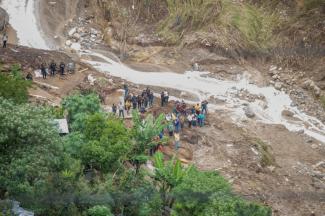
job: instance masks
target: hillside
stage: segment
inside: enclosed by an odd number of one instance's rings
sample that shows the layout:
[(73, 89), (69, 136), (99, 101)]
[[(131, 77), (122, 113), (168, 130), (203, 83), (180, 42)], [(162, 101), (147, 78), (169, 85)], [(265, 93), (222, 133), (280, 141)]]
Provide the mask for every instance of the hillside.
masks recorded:
[[(38, 0), (32, 1), (0, 0), (0, 23), (9, 16), (9, 24), (5, 30), (9, 36), (9, 47), (0, 49), (0, 209), (20, 209), (19, 205), (37, 215), (115, 216), (130, 215), (153, 216), (183, 215), (280, 216), (322, 215), (324, 211), (325, 175), (325, 0), (65, 0)], [(54, 121), (66, 121), (69, 134), (59, 134)], [(75, 65), (75, 71), (60, 75), (61, 62)], [(50, 75), (52, 61), (56, 62), (55, 75)], [(42, 77), (42, 64), (48, 72), (46, 79)], [(32, 74), (33, 81), (24, 80), (27, 74)], [(202, 108), (208, 102), (208, 112)]]

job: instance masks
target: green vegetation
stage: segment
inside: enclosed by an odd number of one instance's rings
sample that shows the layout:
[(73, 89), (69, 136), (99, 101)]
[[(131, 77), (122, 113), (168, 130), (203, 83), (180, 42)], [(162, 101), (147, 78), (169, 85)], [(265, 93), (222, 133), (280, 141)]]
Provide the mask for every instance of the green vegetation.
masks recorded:
[(325, 96), (322, 96), (320, 99), (322, 105), (325, 111)]
[(241, 38), (252, 47), (263, 49), (270, 47), (273, 37), (273, 31), (279, 23), (279, 19), (276, 13), (271, 13), (265, 9), (252, 5), (247, 3), (239, 4), (234, 3), (228, 0), (222, 0), (223, 9), (219, 21), (222, 26), (226, 27), (226, 26), (237, 29), (241, 35)]
[(185, 32), (190, 32), (194, 31), (201, 32), (210, 31), (209, 29), (221, 30), (224, 35), (215, 36), (220, 38), (211, 38), (226, 46), (231, 44), (231, 40), (237, 40), (237, 43), (250, 48), (266, 49), (271, 45), (274, 39), (273, 34), (274, 29), (279, 25), (279, 16), (262, 7), (247, 3), (240, 3), (229, 0), (201, 0), (203, 1), (191, 0), (186, 1), (180, 0), (167, 0), (167, 6), (169, 14), (161, 23), (160, 28), (160, 35), (172, 44), (179, 43)]
[[(160, 131), (165, 127), (163, 123), (164, 115), (155, 119), (150, 115), (143, 120), (134, 112), (134, 122), (132, 128), (126, 128), (121, 120), (105, 113), (101, 110), (98, 96), (94, 94), (83, 95), (77, 94), (67, 97), (63, 102), (61, 108), (50, 109), (46, 107), (15, 103), (14, 101), (0, 98), (0, 200), (16, 200), (20, 202), (23, 207), (33, 211), (38, 215), (100, 216), (125, 215), (158, 216), (163, 214), (178, 215), (215, 215), (216, 211), (220, 215), (251, 215), (266, 216), (270, 215), (270, 209), (263, 206), (245, 201), (232, 193), (229, 184), (217, 172), (202, 172), (193, 167), (185, 167), (175, 158), (169, 161), (165, 161), (161, 153), (156, 153), (152, 159), (148, 155), (149, 149), (160, 142), (163, 144), (167, 140), (160, 140), (156, 138)], [(67, 112), (71, 132), (68, 136), (61, 137), (55, 128), (52, 119)], [(145, 166), (140, 166), (150, 159), (154, 161), (155, 170), (151, 171)], [(3, 204), (9, 206), (7, 201)]]
[(270, 153), (268, 145), (261, 140), (257, 138), (253, 146), (260, 153), (261, 157), (260, 161), (262, 166), (264, 167), (274, 165), (276, 164), (275, 160), (272, 154)]
[(204, 26), (211, 23), (215, 22), (219, 14), (221, 7), (220, 1), (210, 0), (205, 0), (201, 1), (193, 0), (184, 1), (180, 0), (167, 0), (167, 7), (169, 15), (161, 22), (160, 29), (160, 34), (168, 41), (172, 44), (178, 43), (181, 38), (182, 38), (184, 31), (188, 31), (195, 30)]
[(325, 7), (325, 0), (304, 0), (303, 3), (304, 9), (308, 11), (309, 10), (313, 10), (311, 9), (317, 8), (323, 6), (321, 7)]
[(9, 74), (4, 74), (0, 72), (0, 97), (13, 100), (17, 103), (22, 103), (27, 102), (28, 98), (28, 89), (31, 85), (32, 84), (28, 81), (24, 80), (24, 79), (21, 73), (20, 67), (17, 65), (13, 65)]
[(113, 216), (113, 213), (112, 215), (111, 211), (108, 207), (104, 206), (95, 206), (93, 207), (89, 209), (88, 208), (87, 214), (88, 212), (88, 216)]

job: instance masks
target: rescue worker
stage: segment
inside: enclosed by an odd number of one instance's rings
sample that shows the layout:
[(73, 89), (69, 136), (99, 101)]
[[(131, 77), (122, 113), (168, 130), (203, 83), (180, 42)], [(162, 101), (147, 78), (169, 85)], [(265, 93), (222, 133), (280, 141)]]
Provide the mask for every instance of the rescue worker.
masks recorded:
[(50, 74), (51, 76), (55, 76), (56, 68), (56, 64), (53, 59), (50, 65)]
[(41, 65), (41, 72), (43, 79), (46, 79), (47, 78), (47, 74), (46, 70), (45, 65), (43, 62)]
[(65, 66), (64, 62), (61, 62), (59, 68), (60, 66), (60, 72), (61, 76), (63, 76), (65, 72)]

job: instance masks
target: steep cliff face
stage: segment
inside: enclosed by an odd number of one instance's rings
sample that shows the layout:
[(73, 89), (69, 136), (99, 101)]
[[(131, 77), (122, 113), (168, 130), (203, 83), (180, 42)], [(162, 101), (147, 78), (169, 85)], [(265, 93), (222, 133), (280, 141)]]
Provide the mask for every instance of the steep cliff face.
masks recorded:
[(1, 8), (0, 9), (0, 31), (3, 31), (5, 28), (9, 20), (9, 18), (7, 12)]

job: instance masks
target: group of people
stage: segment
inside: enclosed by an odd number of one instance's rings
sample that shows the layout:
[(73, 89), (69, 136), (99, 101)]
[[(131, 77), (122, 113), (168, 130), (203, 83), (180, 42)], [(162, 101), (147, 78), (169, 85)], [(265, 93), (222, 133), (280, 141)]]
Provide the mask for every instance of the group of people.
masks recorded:
[(112, 112), (116, 115), (118, 110), (118, 116), (124, 118), (124, 114), (126, 110), (127, 115), (129, 115), (131, 108), (135, 110), (138, 109), (141, 113), (145, 113), (147, 109), (148, 108), (152, 107), (154, 102), (154, 93), (148, 88), (147, 88), (141, 92), (142, 93), (138, 95), (130, 93), (127, 85), (124, 85), (124, 101), (120, 101), (117, 105), (113, 104), (112, 108)]
[(168, 105), (169, 99), (169, 95), (168, 91), (165, 91), (161, 92), (161, 106), (163, 107)]
[(182, 102), (176, 101), (172, 113), (167, 113), (166, 116), (167, 126), (166, 130), (167, 130), (170, 137), (174, 136), (175, 140), (175, 148), (177, 151), (180, 147), (180, 133), (183, 127), (184, 128), (187, 124), (188, 128), (197, 127), (203, 127), (205, 124), (206, 117), (208, 112), (208, 103), (205, 99), (205, 101), (198, 103), (190, 108), (187, 108), (187, 104), (183, 101)]
[(8, 47), (7, 46), (8, 36), (5, 32), (2, 37), (3, 47), (4, 48)]
[[(195, 127), (203, 127), (205, 124), (206, 117), (208, 113), (208, 101), (205, 100), (191, 107), (188, 107), (184, 100), (180, 101), (176, 101), (171, 113), (166, 113), (166, 118), (167, 126), (159, 135), (160, 140), (167, 132), (170, 137), (174, 137), (175, 143), (175, 148), (177, 151), (180, 147), (180, 133), (182, 129), (186, 127), (190, 128)], [(124, 85), (124, 100), (121, 100), (117, 105), (113, 104), (112, 108), (112, 112), (117, 115), (121, 118), (125, 118), (125, 111), (128, 115), (132, 107), (134, 110), (138, 109), (140, 113), (145, 113), (148, 107), (153, 107), (154, 99), (154, 94), (148, 87), (144, 90), (138, 95), (130, 93), (127, 85)], [(163, 91), (161, 94), (161, 106), (163, 107), (168, 105), (169, 99), (169, 95), (168, 91)]]
[(54, 60), (52, 60), (47, 69), (46, 63), (42, 63), (41, 66), (41, 72), (43, 79), (46, 79), (47, 77), (48, 71), (51, 77), (52, 76), (54, 77), (56, 75), (57, 71), (59, 72), (61, 76), (65, 75), (65, 68), (66, 66), (64, 62), (61, 62), (58, 67)]

